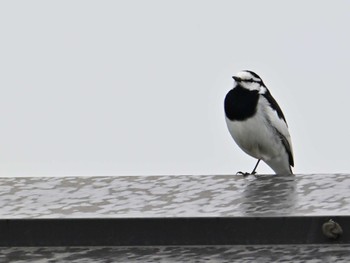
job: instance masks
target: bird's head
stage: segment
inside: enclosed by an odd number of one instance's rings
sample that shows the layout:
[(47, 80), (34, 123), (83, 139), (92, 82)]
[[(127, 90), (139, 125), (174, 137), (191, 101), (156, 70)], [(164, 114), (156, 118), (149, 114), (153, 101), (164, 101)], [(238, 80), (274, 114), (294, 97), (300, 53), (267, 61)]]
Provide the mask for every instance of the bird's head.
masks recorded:
[(231, 77), (235, 80), (235, 85), (238, 85), (248, 90), (253, 91), (257, 91), (261, 94), (266, 92), (266, 87), (261, 78), (255, 73), (251, 71), (247, 70), (245, 70), (238, 72), (235, 76)]

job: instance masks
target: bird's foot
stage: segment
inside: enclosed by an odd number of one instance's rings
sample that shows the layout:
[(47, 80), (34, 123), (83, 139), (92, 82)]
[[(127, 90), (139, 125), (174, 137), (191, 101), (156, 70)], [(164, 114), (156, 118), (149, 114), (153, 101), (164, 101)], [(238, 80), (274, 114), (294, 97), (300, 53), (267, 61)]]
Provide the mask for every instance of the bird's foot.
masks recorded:
[(244, 172), (240, 171), (235, 174), (237, 175), (243, 175), (241, 176), (246, 177), (250, 175), (254, 175), (256, 178), (256, 172), (254, 171), (250, 173), (248, 172)]
[(252, 174), (248, 172), (244, 172), (240, 171), (235, 174), (237, 175), (241, 175), (245, 177), (250, 175)]

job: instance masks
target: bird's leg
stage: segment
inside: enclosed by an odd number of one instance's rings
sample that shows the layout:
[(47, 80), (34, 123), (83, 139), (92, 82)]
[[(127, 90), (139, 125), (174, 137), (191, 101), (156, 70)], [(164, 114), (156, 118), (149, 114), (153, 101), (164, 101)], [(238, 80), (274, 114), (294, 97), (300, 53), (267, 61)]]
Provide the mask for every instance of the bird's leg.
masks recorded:
[(258, 159), (258, 160), (251, 174), (254, 175), (256, 174), (256, 170), (261, 159)]
[(261, 159), (258, 159), (258, 160), (252, 172), (251, 173), (245, 172), (240, 171), (235, 174), (239, 175), (243, 175), (245, 177), (249, 175), (254, 175), (256, 174), (256, 170)]

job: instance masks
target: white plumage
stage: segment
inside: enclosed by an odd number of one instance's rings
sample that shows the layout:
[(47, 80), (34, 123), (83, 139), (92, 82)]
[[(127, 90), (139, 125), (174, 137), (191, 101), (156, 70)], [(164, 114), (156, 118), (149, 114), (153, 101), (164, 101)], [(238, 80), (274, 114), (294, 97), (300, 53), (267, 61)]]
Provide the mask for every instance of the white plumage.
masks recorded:
[[(275, 101), (259, 76), (253, 72), (249, 71), (241, 71), (234, 76), (235, 82), (234, 87), (227, 95), (225, 99), (225, 105), (226, 121), (230, 134), (241, 149), (249, 155), (265, 162), (278, 174), (292, 174), (291, 166), (294, 166), (293, 153), (290, 135), (288, 129), (284, 116), (276, 101)], [(255, 167), (252, 173), (255, 173)]]

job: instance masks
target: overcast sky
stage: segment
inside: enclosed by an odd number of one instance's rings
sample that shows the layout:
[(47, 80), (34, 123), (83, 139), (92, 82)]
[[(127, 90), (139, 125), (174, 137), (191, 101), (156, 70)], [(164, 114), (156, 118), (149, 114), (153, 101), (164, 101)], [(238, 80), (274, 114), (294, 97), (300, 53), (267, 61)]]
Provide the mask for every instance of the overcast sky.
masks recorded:
[[(295, 173), (325, 173), (350, 172), (349, 142), (350, 50), (350, 1), (163, 1), (90, 1), (0, 1), (0, 176), (109, 175), (204, 174), (226, 174), (252, 170), (256, 161), (238, 148), (228, 132), (224, 118), (223, 99), (233, 84), (232, 75), (243, 69), (250, 69), (259, 74), (284, 111), (290, 128), (295, 158)], [(273, 173), (267, 165), (261, 164), (258, 173)]]

